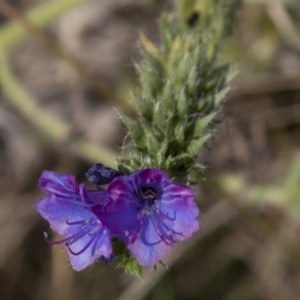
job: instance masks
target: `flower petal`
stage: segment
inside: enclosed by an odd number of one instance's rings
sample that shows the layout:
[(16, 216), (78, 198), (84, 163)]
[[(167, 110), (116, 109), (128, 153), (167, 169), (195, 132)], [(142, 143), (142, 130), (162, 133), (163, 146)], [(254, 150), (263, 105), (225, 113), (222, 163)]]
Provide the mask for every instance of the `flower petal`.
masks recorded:
[(175, 232), (177, 232), (174, 237), (178, 240), (183, 240), (199, 229), (199, 223), (197, 219), (199, 212), (198, 208), (193, 198), (194, 192), (193, 190), (189, 188), (184, 186), (180, 186), (176, 184), (171, 184), (163, 189), (163, 195), (161, 200), (159, 203), (159, 210), (163, 218), (162, 222), (169, 228)]
[(164, 243), (159, 236), (152, 222), (149, 218), (146, 218), (143, 223), (141, 230), (134, 243), (130, 244), (130, 242), (127, 246), (130, 251), (142, 266), (155, 265), (158, 261), (162, 259), (164, 255), (168, 252), (173, 245)]
[(108, 194), (108, 203), (104, 206), (102, 215), (100, 217), (104, 224), (110, 229), (112, 233), (116, 235), (121, 239), (125, 239), (128, 235), (133, 234), (137, 230), (135, 229), (138, 225), (137, 214), (137, 205), (136, 200), (134, 194), (134, 187), (131, 181), (126, 179), (130, 176), (122, 176), (113, 180), (113, 181), (109, 186), (107, 190)]
[[(56, 183), (54, 179), (51, 183), (51, 193), (35, 205), (37, 210), (50, 224), (51, 228), (67, 238), (74, 236), (75, 238), (70, 240), (70, 246), (66, 248), (73, 269), (79, 271), (91, 264), (101, 257), (109, 258), (112, 253), (112, 249), (110, 233), (107, 229), (103, 227), (101, 222), (91, 210), (87, 208), (80, 195), (76, 195), (79, 201), (72, 201), (72, 192), (71, 188), (66, 189), (63, 195), (52, 192)], [(96, 195), (100, 198), (96, 200), (100, 203), (106, 195), (106, 191), (99, 191), (97, 193), (86, 191), (83, 184), (80, 187), (80, 192), (88, 198), (91, 194), (94, 198)], [(61, 177), (54, 173), (54, 178), (56, 179)], [(78, 255), (74, 255), (74, 253), (79, 253)], [(100, 206), (99, 204), (94, 207)]]
[(36, 208), (39, 213), (49, 222), (52, 229), (56, 231), (60, 234), (63, 235), (67, 233), (71, 234), (77, 232), (78, 230), (76, 226), (72, 226), (74, 232), (69, 232), (68, 229), (70, 227), (67, 223), (68, 220), (75, 221), (85, 220), (89, 219), (94, 218), (94, 215), (80, 204), (77, 204), (73, 202), (69, 202), (64, 200), (58, 200), (56, 196), (51, 194), (42, 199), (41, 201), (36, 204)]
[(81, 201), (82, 203), (87, 205), (88, 206), (92, 205), (93, 206), (101, 207), (105, 205), (106, 204), (108, 200), (108, 196), (106, 190), (88, 190), (86, 189), (84, 184), (80, 184), (78, 190), (79, 188), (79, 194), (81, 198)]
[(61, 174), (50, 171), (44, 170), (39, 180), (39, 184), (41, 189), (50, 193), (63, 197), (68, 197), (72, 196), (76, 197), (76, 195), (78, 191), (76, 185), (75, 178), (73, 175), (69, 175)]
[[(73, 270), (79, 271), (87, 267), (92, 264), (97, 260), (102, 257), (109, 259), (112, 253), (112, 249), (111, 238), (109, 230), (102, 228), (102, 232), (97, 235), (96, 234), (94, 239), (87, 249), (82, 253), (78, 255), (71, 253), (68, 247), (65, 247), (67, 251)], [(92, 236), (86, 235), (81, 238), (70, 246), (73, 252), (79, 252), (87, 245), (91, 242)]]
[(157, 168), (153, 168), (151, 169), (145, 169), (135, 172), (128, 176), (126, 177), (130, 177), (136, 186), (139, 186), (145, 184), (164, 184), (170, 182), (170, 181), (165, 173), (161, 170)]
[[(102, 236), (97, 240), (97, 236), (86, 251), (78, 255), (73, 255), (67, 247), (66, 247), (73, 269), (78, 271), (86, 267), (102, 256), (109, 258), (112, 252), (112, 248), (109, 231), (103, 227), (99, 220), (95, 220), (95, 215), (80, 204), (69, 203), (66, 201), (57, 200), (55, 196), (51, 194), (40, 201), (36, 206), (36, 208), (41, 215), (49, 222), (52, 229), (56, 231), (61, 235), (68, 237), (76, 235), (82, 231), (84, 226), (86, 227), (89, 234), (85, 234), (70, 246), (74, 252), (80, 252), (89, 242), (93, 233), (99, 232), (98, 236)], [(80, 224), (70, 224), (70, 223), (78, 222)]]

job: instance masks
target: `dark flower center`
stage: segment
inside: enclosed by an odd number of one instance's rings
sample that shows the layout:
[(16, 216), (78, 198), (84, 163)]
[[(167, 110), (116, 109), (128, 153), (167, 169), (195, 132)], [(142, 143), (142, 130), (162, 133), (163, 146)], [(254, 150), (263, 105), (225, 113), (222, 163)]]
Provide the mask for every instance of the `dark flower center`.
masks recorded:
[(141, 187), (140, 190), (140, 192), (143, 198), (147, 200), (152, 200), (153, 202), (156, 198), (156, 192), (154, 188), (152, 187)]
[(156, 189), (152, 186), (143, 186), (139, 188), (138, 188), (136, 192), (136, 195), (141, 205), (146, 204), (148, 207), (153, 205), (157, 199), (157, 193)]

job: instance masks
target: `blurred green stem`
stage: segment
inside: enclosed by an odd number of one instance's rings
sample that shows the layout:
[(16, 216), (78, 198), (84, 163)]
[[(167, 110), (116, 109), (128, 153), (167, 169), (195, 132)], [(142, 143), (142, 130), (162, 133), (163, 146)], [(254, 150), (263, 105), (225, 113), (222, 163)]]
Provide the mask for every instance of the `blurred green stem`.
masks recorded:
[[(50, 139), (59, 143), (68, 141), (71, 130), (67, 124), (49, 112), (40, 107), (37, 100), (24, 89), (13, 73), (9, 64), (7, 54), (12, 47), (28, 36), (28, 30), (16, 23), (10, 22), (0, 30), (0, 83), (3, 91), (14, 106), (28, 119), (36, 125), (39, 129), (44, 134)], [(60, 15), (74, 7), (87, 2), (91, 0), (55, 0), (43, 4), (31, 10), (26, 17), (31, 23), (38, 27), (44, 27), (54, 20)], [(99, 161), (110, 167), (117, 167), (114, 159), (115, 155), (106, 150), (86, 141), (82, 139), (78, 139), (70, 142), (70, 148), (78, 155), (89, 161), (94, 162)], [(2, 5), (6, 5), (3, 1)]]
[[(51, 22), (58, 18), (58, 16), (66, 12), (70, 9), (84, 3), (85, 3), (91, 0), (55, 0), (46, 2), (39, 6), (33, 9), (28, 12), (27, 17), (32, 23), (39, 27), (43, 27), (47, 25)], [(17, 44), (27, 37), (27, 31), (16, 23), (10, 22), (0, 30), (0, 46), (4, 51), (8, 51), (13, 46)]]
[(299, 34), (296, 29), (294, 25), (290, 15), (288, 13), (284, 4), (279, 1), (270, 1), (266, 3), (266, 5), (267, 11), (274, 24), (278, 31), (284, 41), (296, 51), (300, 54), (300, 41)]
[[(218, 178), (207, 178), (206, 183), (207, 187), (212, 187), (220, 192), (224, 198), (226, 198), (228, 203), (238, 211), (240, 215), (253, 224), (254, 228), (280, 249), (284, 253), (295, 263), (300, 267), (300, 256), (298, 252), (288, 246), (286, 242), (280, 237), (271, 224), (252, 210), (251, 205), (259, 203), (274, 203), (287, 208), (287, 211), (296, 213), (296, 207), (289, 207), (292, 201), (291, 198), (299, 199), (299, 169), (300, 161), (298, 156), (297, 159), (293, 161), (289, 171), (289, 175), (279, 181), (281, 183), (260, 185), (258, 184), (249, 184), (239, 175), (224, 175)], [(295, 192), (295, 186), (297, 187)]]
[[(66, 268), (66, 255), (64, 251), (64, 245), (56, 245), (55, 249), (52, 253), (51, 276), (51, 284), (52, 282), (50, 297), (47, 299), (52, 300), (56, 300), (60, 299), (67, 300), (73, 300), (72, 294), (73, 290), (72, 288), (74, 277), (74, 273), (71, 268)], [(54, 240), (57, 240), (61, 238), (58, 234), (54, 234)]]
[(69, 130), (68, 126), (48, 112), (38, 107), (37, 102), (31, 95), (27, 93), (25, 89), (18, 83), (10, 67), (6, 56), (4, 53), (0, 53), (0, 79), (2, 88), (4, 92), (9, 98), (13, 105), (18, 108), (21, 113), (27, 118), (32, 120), (47, 136), (58, 141), (62, 141), (69, 134)]
[[(38, 101), (23, 88), (15, 77), (9, 65), (7, 57), (4, 52), (0, 52), (0, 81), (3, 92), (7, 95), (12, 104), (28, 119), (32, 122), (49, 138), (59, 143), (67, 141), (71, 130), (67, 124), (52, 114), (38, 106)], [(106, 150), (88, 142), (82, 139), (78, 139), (70, 142), (70, 148), (78, 155), (92, 162), (99, 161), (110, 167), (116, 167), (116, 163), (114, 159), (115, 155)]]
[[(17, 23), (11, 22), (0, 31), (0, 44), (4, 51), (8, 51), (10, 47), (19, 42), (29, 34), (50, 51), (73, 67), (74, 70), (89, 84), (93, 87), (98, 94), (112, 101), (116, 104), (121, 104), (129, 113), (133, 111), (130, 104), (122, 97), (113, 91), (99, 78), (91, 72), (79, 61), (73, 56), (65, 51), (52, 39), (45, 34), (40, 28), (48, 24), (44, 19), (40, 19), (35, 16), (34, 12), (37, 10), (39, 18), (45, 14), (46, 18), (46, 21), (51, 21), (50, 16), (53, 18), (56, 17), (54, 13), (61, 14), (64, 9), (70, 7), (61, 6), (61, 2), (54, 1), (55, 6), (49, 11), (53, 11), (53, 15), (48, 16), (48, 10), (44, 11), (44, 4), (26, 16), (19, 12), (12, 6), (4, 1), (0, 2), (0, 12)], [(23, 30), (22, 34), (17, 30), (18, 28)], [(17, 24), (17, 27), (13, 26)]]

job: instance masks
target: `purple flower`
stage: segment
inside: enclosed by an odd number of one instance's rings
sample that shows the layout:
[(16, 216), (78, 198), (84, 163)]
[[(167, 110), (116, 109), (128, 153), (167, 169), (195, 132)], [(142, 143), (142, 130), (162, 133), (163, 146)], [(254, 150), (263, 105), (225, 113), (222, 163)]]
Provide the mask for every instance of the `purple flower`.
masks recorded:
[(111, 231), (115, 235), (120, 239), (124, 241), (130, 251), (142, 266), (151, 265), (155, 265), (174, 244), (177, 241), (181, 241), (191, 236), (199, 227), (197, 219), (199, 212), (194, 200), (194, 190), (186, 186), (174, 183), (168, 179), (165, 173), (159, 169), (154, 168), (137, 171), (127, 176), (121, 176), (114, 179), (109, 185), (107, 190), (108, 196), (108, 202), (104, 207), (102, 211), (102, 218), (103, 222)]
[(108, 259), (111, 257), (112, 251), (110, 232), (102, 223), (98, 217), (97, 213), (107, 201), (107, 193), (103, 190), (86, 190), (84, 184), (76, 185), (74, 176), (59, 174), (45, 170), (40, 178), (40, 188), (48, 192), (48, 195), (41, 200), (36, 206), (37, 211), (49, 222), (52, 229), (65, 237), (63, 239), (55, 242), (49, 241), (46, 235), (46, 240), (53, 245), (57, 244), (64, 243), (73, 269), (77, 271), (84, 269), (95, 261), (100, 258)]

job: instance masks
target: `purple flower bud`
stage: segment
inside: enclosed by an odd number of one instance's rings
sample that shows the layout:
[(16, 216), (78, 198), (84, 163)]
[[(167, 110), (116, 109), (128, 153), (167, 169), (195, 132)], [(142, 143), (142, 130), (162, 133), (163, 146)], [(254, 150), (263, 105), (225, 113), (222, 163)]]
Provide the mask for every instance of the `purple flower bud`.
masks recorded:
[(99, 163), (97, 163), (90, 168), (86, 174), (87, 179), (94, 185), (98, 186), (101, 185), (109, 184), (113, 179), (121, 175), (122, 174), (113, 169), (106, 167), (103, 165)]

